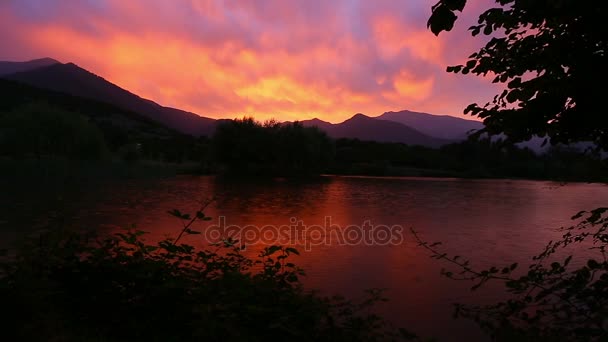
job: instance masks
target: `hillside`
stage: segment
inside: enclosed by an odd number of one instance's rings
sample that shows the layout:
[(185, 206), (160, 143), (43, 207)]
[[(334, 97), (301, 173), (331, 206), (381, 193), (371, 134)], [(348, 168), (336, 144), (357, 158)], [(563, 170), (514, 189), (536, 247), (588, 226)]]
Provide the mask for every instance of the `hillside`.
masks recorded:
[(51, 58), (42, 58), (24, 62), (0, 61), (0, 76), (7, 75), (15, 73), (26, 71), (61, 63)]
[(321, 129), (326, 131), (331, 138), (351, 138), (381, 142), (393, 142), (431, 147), (437, 147), (451, 142), (444, 139), (440, 139), (426, 135), (411, 127), (397, 122), (373, 118), (362, 114), (356, 114), (351, 118), (341, 123), (333, 124), (317, 119), (301, 121), (304, 126), (316, 126)]
[(483, 123), (478, 121), (462, 119), (446, 115), (436, 115), (405, 110), (398, 112), (387, 112), (377, 117), (377, 119), (395, 121), (411, 127), (418, 131), (430, 136), (442, 139), (455, 140), (462, 140), (466, 139), (468, 133), (473, 130), (477, 130), (483, 128)]
[(215, 120), (177, 109), (162, 106), (152, 101), (140, 97), (72, 63), (63, 64), (59, 63), (2, 76), (4, 78), (21, 82), (41, 88), (52, 90), (108, 103), (144, 116), (184, 133), (197, 136), (204, 135), (209, 135), (213, 132), (215, 125)]
[(79, 97), (67, 94), (34, 87), (13, 81), (0, 79), (0, 117), (5, 113), (11, 112), (32, 104), (38, 104), (82, 115), (99, 128), (111, 152), (120, 152), (126, 147), (136, 145), (140, 146), (142, 154), (148, 158), (178, 161), (184, 158), (201, 158), (198, 150), (199, 140), (176, 131), (139, 114), (107, 103)]
[[(219, 121), (174, 108), (165, 107), (128, 91), (72, 63), (63, 64), (53, 59), (44, 58), (26, 62), (0, 62), (0, 77), (20, 82), (40, 88), (68, 94), (109, 104), (115, 107), (147, 118), (183, 133), (195, 136), (212, 136)], [(305, 125), (318, 127), (327, 132), (329, 136), (336, 138), (349, 138), (382, 142), (394, 142), (431, 147), (437, 147), (448, 143), (465, 139), (469, 131), (481, 128), (483, 123), (472, 120), (414, 112), (405, 110), (398, 112), (387, 112), (376, 118), (358, 114), (341, 123), (334, 124), (317, 119), (301, 121)]]

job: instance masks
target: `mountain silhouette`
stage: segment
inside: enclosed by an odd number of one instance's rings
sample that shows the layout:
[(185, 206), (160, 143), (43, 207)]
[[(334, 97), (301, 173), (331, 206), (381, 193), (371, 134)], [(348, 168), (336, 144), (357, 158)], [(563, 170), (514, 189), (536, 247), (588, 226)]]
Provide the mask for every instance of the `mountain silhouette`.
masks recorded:
[[(25, 62), (0, 62), (0, 77), (40, 88), (107, 103), (122, 109), (136, 113), (174, 129), (179, 132), (196, 136), (212, 135), (219, 121), (175, 108), (166, 107), (132, 93), (91, 72), (71, 63), (63, 64), (51, 58), (43, 58)], [(305, 120), (301, 122), (307, 126), (316, 126), (325, 131), (333, 138), (352, 138), (382, 142), (394, 142), (432, 147), (437, 147), (448, 143), (466, 139), (467, 132), (484, 127), (481, 122), (452, 117), (421, 113), (405, 110), (398, 112), (387, 112), (377, 117), (371, 117), (361, 114), (357, 114), (342, 123), (334, 124), (319, 119)]]
[(398, 112), (387, 112), (377, 117), (377, 119), (386, 120), (402, 123), (415, 129), (420, 132), (430, 136), (442, 139), (455, 140), (463, 140), (467, 138), (467, 134), (471, 131), (483, 128), (483, 123), (478, 121), (463, 119), (445, 115), (436, 115), (405, 110)]
[(104, 102), (135, 112), (175, 129), (180, 132), (197, 136), (213, 134), (216, 124), (216, 120), (199, 116), (193, 113), (169, 107), (164, 107), (150, 100), (142, 98), (72, 63), (56, 63), (42, 67), (26, 69), (22, 71), (2, 76), (4, 78), (17, 81), (41, 88), (47, 89)]
[(304, 126), (315, 126), (327, 132), (328, 135), (333, 138), (348, 138), (381, 142), (389, 142), (402, 143), (410, 145), (420, 145), (430, 147), (436, 147), (453, 142), (445, 139), (435, 138), (420, 132), (413, 128), (398, 122), (373, 118), (360, 113), (341, 123), (334, 124), (317, 119), (300, 121)]
[(0, 61), (0, 76), (7, 75), (15, 73), (27, 71), (56, 64), (60, 64), (60, 62), (51, 58), (42, 58), (24, 62)]
[(177, 131), (140, 114), (121, 108), (109, 103), (81, 97), (51, 90), (40, 88), (15, 81), (0, 78), (0, 92), (2, 100), (0, 104), (0, 112), (9, 111), (34, 103), (46, 104), (51, 108), (55, 108), (70, 112), (79, 113), (89, 118), (96, 124), (108, 124), (130, 133), (162, 137), (183, 135)]

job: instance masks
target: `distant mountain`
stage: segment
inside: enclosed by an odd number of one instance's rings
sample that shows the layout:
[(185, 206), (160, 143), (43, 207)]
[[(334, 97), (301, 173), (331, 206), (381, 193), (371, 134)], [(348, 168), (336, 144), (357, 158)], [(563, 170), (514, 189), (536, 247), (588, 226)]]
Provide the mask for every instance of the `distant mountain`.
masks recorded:
[[(211, 136), (220, 121), (204, 117), (178, 109), (162, 106), (150, 100), (142, 98), (72, 63), (63, 64), (51, 58), (45, 58), (24, 62), (0, 62), (0, 77), (41, 88), (107, 103), (122, 109), (139, 114), (183, 133), (197, 136), (204, 135)], [(353, 138), (383, 142), (394, 142), (435, 147), (452, 142), (465, 139), (468, 131), (481, 128), (483, 123), (447, 116), (443, 116), (407, 111), (387, 112), (376, 118), (358, 114), (340, 124), (334, 124), (317, 119), (301, 121), (306, 126), (317, 126), (335, 138)]]
[(0, 61), (0, 76), (7, 75), (15, 73), (27, 71), (56, 64), (61, 64), (58, 61), (51, 58), (42, 58), (24, 62)]
[(364, 140), (383, 142), (393, 142), (402, 143), (410, 145), (420, 145), (430, 147), (437, 147), (452, 142), (448, 140), (435, 138), (422, 133), (402, 123), (374, 118), (361, 114), (357, 114), (342, 123), (334, 124), (317, 119), (301, 121), (304, 126), (315, 126), (327, 132), (330, 137), (335, 138), (350, 138)]
[(377, 117), (377, 119), (393, 121), (398, 122), (411, 127), (424, 134), (441, 139), (456, 140), (463, 140), (467, 138), (467, 133), (473, 130), (477, 130), (483, 128), (483, 123), (478, 121), (463, 119), (445, 115), (436, 115), (405, 110), (398, 112), (387, 112)]
[(173, 128), (180, 132), (197, 136), (204, 135), (210, 135), (215, 130), (216, 120), (199, 116), (195, 114), (177, 109), (162, 106), (152, 101), (140, 97), (72, 63), (57, 63), (1, 76), (4, 78), (21, 82), (41, 88), (48, 89), (73, 95), (105, 102), (142, 115)]
[(298, 121), (305, 126), (310, 127), (317, 127), (322, 130), (328, 133), (329, 135), (329, 131), (332, 130), (335, 125), (329, 122), (324, 121), (317, 118), (312, 118), (314, 119)]

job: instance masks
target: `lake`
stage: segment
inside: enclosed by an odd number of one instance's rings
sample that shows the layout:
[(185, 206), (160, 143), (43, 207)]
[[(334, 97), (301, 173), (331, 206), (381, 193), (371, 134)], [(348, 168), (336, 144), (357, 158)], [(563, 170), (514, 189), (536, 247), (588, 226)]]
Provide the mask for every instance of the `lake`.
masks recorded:
[[(527, 264), (532, 256), (539, 253), (548, 241), (562, 236), (557, 228), (571, 223), (570, 217), (579, 211), (604, 206), (608, 203), (608, 187), (600, 184), (563, 184), (540, 181), (409, 178), (337, 177), (329, 176), (306, 182), (280, 179), (261, 181), (229, 181), (210, 176), (181, 176), (167, 179), (112, 182), (81, 191), (62, 200), (61, 210), (74, 218), (74, 224), (109, 231), (133, 224), (150, 233), (150, 239), (177, 235), (181, 226), (177, 219), (166, 213), (173, 208), (193, 214), (204, 200), (215, 198), (204, 213), (213, 217), (212, 221), (195, 225), (195, 229), (211, 231), (207, 225), (219, 226), (221, 220), (228, 226), (248, 227), (250, 244), (245, 253), (255, 254), (262, 246), (255, 242), (268, 243), (288, 231), (279, 229), (301, 221), (308, 242), (294, 241), (302, 254), (293, 260), (306, 270), (305, 286), (325, 293), (359, 297), (367, 288), (385, 288), (389, 301), (378, 306), (377, 310), (396, 324), (425, 336), (449, 340), (460, 339), (485, 340), (472, 322), (452, 319), (452, 303), (489, 303), (505, 295), (497, 287), (491, 285), (473, 293), (469, 291), (471, 283), (446, 279), (439, 275), (441, 269), (449, 266), (429, 257), (429, 253), (416, 244), (409, 232), (412, 227), (427, 241), (441, 241), (443, 251), (469, 258), (478, 267), (507, 265), (516, 262)], [(203, 235), (189, 237), (188, 243), (202, 244)], [(23, 207), (28, 205), (15, 200), (10, 206)], [(331, 220), (332, 235), (323, 229)], [(365, 238), (365, 229), (372, 231), (370, 240)], [(2, 225), (11, 225), (13, 220), (3, 220)]]

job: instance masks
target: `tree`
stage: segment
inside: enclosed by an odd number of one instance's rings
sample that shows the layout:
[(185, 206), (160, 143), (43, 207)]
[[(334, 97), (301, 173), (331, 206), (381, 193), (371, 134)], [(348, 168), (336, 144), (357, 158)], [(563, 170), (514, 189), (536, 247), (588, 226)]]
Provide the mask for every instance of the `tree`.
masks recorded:
[[(608, 78), (608, 63), (606, 52), (608, 45), (608, 37), (604, 32), (604, 18), (608, 8), (608, 2), (602, 1), (549, 0), (496, 0), (496, 5), (480, 14), (478, 24), (468, 28), (473, 36), (482, 33), (491, 37), (485, 46), (470, 56), (465, 64), (447, 67), (447, 72), (492, 76), (494, 83), (506, 84), (506, 89), (484, 105), (470, 104), (464, 112), (482, 118), (486, 127), (477, 134), (505, 134), (511, 142), (525, 141), (536, 135), (547, 138), (552, 144), (591, 141), (599, 148), (608, 150), (608, 118), (601, 100), (606, 88), (603, 84)], [(456, 13), (464, 11), (466, 0), (441, 0), (433, 6), (428, 26), (435, 35), (452, 29), (457, 18)]]
[(103, 158), (107, 152), (107, 148), (103, 135), (99, 129), (86, 118), (78, 114), (51, 107), (45, 103), (33, 103), (0, 115), (0, 153), (22, 158), (32, 155), (39, 158), (43, 156), (59, 156), (83, 160), (93, 160)]
[(217, 161), (225, 165), (231, 173), (278, 175), (319, 174), (333, 158), (333, 145), (326, 133), (315, 127), (304, 127), (300, 122), (288, 123), (282, 123), (272, 120), (262, 123), (256, 121), (252, 118), (245, 118), (222, 122), (218, 127), (213, 137), (213, 143)]
[[(606, 53), (607, 41), (602, 21), (608, 7), (607, 3), (599, 1), (547, 0), (496, 0), (496, 6), (486, 10), (479, 16), (478, 24), (469, 28), (473, 36), (483, 33), (492, 37), (480, 51), (470, 55), (467, 64), (447, 67), (448, 72), (494, 76), (493, 82), (506, 84), (506, 89), (483, 107), (472, 103), (464, 112), (484, 118), (485, 129), (480, 133), (504, 134), (513, 142), (529, 139), (532, 135), (547, 136), (552, 144), (592, 141), (598, 149), (608, 149), (608, 118), (604, 115), (601, 100), (604, 87), (596, 85), (608, 76)], [(608, 208), (599, 208), (588, 212), (580, 212), (573, 217), (578, 223), (563, 229), (562, 240), (551, 241), (528, 268), (522, 270), (515, 264), (481, 270), (475, 270), (468, 261), (440, 252), (434, 246), (418, 239), (419, 243), (436, 257), (458, 267), (458, 272), (443, 271), (447, 277), (475, 282), (473, 290), (491, 280), (502, 281), (513, 296), (505, 301), (486, 306), (457, 306), (456, 314), (475, 319), (495, 340), (564, 341), (604, 341), (608, 336), (608, 273)], [(428, 26), (435, 35), (452, 29), (457, 18), (456, 13), (464, 10), (467, 0), (440, 0), (433, 8)], [(575, 260), (572, 255), (563, 258), (564, 248), (572, 245), (598, 252), (595, 256), (586, 260)]]

